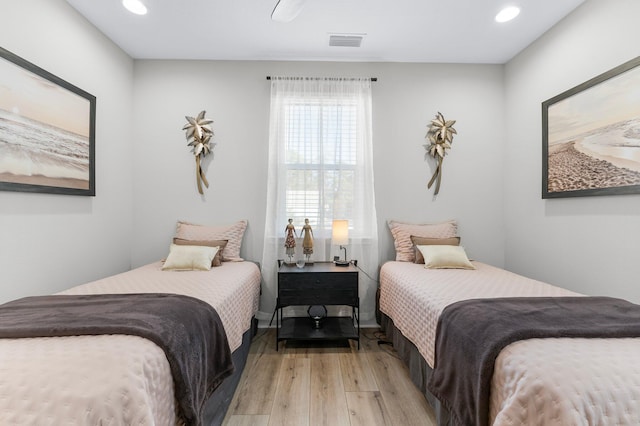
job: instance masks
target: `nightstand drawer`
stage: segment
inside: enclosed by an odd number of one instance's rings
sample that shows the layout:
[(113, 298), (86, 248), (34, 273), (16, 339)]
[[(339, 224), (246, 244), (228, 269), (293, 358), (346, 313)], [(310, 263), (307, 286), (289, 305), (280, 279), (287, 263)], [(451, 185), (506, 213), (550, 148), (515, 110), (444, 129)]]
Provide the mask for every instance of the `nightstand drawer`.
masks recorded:
[(297, 304), (301, 305), (316, 304), (358, 305), (358, 282), (357, 273), (329, 273), (291, 274), (281, 273), (279, 276), (279, 290), (278, 295), (280, 300), (280, 305), (290, 305)]
[(306, 294), (300, 292), (291, 290), (293, 291), (280, 291), (279, 296), (279, 306), (300, 305), (344, 305), (355, 306), (359, 305), (358, 296), (356, 292), (345, 290), (335, 290), (320, 292), (313, 292)]
[(287, 289), (293, 289), (301, 291), (310, 290), (323, 290), (337, 288), (349, 288), (357, 290), (358, 278), (356, 273), (320, 273), (298, 274), (293, 273), (289, 274), (285, 273), (280, 273), (278, 279), (279, 288), (281, 291)]

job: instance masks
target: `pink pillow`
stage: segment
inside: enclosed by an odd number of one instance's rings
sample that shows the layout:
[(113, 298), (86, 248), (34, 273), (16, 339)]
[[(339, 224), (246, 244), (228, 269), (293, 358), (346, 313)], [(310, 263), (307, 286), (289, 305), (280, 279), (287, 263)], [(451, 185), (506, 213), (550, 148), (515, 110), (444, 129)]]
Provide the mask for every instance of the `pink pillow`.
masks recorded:
[(415, 262), (415, 257), (414, 246), (411, 240), (411, 236), (430, 238), (451, 238), (457, 236), (457, 224), (455, 220), (437, 223), (421, 224), (415, 224), (405, 223), (389, 220), (388, 225), (393, 236), (396, 253), (396, 261)]
[(240, 255), (242, 239), (248, 223), (246, 219), (227, 226), (205, 226), (179, 221), (177, 227), (175, 238), (186, 240), (204, 241), (219, 240), (227, 240), (228, 242), (222, 251), (222, 261), (243, 261)]

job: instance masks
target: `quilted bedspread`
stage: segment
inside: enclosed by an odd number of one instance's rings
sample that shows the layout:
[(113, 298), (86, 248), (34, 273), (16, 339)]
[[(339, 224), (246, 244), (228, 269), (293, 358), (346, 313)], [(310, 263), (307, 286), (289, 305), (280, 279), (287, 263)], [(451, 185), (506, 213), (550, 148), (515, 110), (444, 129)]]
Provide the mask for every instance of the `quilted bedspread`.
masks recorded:
[[(23, 425), (176, 425), (176, 409), (173, 383), (168, 361), (162, 349), (150, 341), (140, 337), (124, 335), (104, 335), (14, 339), (0, 339), (0, 424)], [(138, 293), (151, 292), (183, 294), (204, 300), (216, 308), (225, 329), (232, 351), (240, 346), (243, 333), (251, 326), (251, 318), (257, 310), (259, 300), (260, 272), (255, 264), (248, 262), (228, 262), (207, 272), (175, 272), (161, 271), (161, 262), (156, 262), (128, 272), (69, 289), (60, 294)]]
[[(506, 347), (496, 359), (490, 394), (490, 423), (496, 425), (635, 425), (640, 424), (640, 351), (640, 338), (613, 339), (555, 338), (551, 339), (532, 339), (515, 342)], [(576, 293), (517, 275), (479, 262), (474, 262), (475, 270), (428, 270), (422, 265), (405, 262), (389, 262), (382, 266), (380, 274), (380, 310), (393, 319), (395, 326), (413, 343), (432, 368), (437, 321), (444, 307), (457, 301), (475, 298), (504, 297), (580, 296)]]

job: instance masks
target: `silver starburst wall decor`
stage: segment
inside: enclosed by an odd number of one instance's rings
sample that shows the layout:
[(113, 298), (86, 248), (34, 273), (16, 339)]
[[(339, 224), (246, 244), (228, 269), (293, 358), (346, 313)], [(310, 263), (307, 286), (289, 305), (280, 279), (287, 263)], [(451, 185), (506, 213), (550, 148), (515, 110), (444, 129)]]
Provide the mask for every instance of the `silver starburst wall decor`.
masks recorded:
[(429, 190), (435, 181), (436, 185), (434, 195), (438, 195), (441, 183), (443, 161), (448, 149), (450, 149), (453, 139), (453, 135), (458, 133), (453, 126), (457, 121), (451, 120), (447, 121), (439, 111), (429, 125), (429, 129), (425, 137), (429, 140), (429, 144), (423, 145), (426, 150), (425, 159), (431, 156), (435, 158), (437, 162), (436, 169), (428, 184)]
[(201, 161), (205, 156), (211, 152), (216, 143), (211, 143), (211, 139), (214, 134), (210, 126), (213, 120), (205, 119), (205, 111), (203, 110), (195, 117), (185, 116), (187, 123), (183, 128), (186, 132), (187, 145), (192, 147), (192, 151), (195, 156), (196, 164), (196, 168), (197, 184), (199, 193), (203, 195), (202, 182), (208, 188), (209, 184), (202, 170)]

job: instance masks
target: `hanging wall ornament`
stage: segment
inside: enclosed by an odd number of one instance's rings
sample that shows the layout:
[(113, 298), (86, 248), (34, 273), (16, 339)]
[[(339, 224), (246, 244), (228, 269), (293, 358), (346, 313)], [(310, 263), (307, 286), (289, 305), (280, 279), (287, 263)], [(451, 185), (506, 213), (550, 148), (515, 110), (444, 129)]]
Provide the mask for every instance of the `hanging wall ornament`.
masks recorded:
[(201, 168), (201, 161), (206, 155), (210, 153), (215, 145), (215, 143), (211, 143), (213, 132), (210, 125), (213, 121), (204, 118), (205, 112), (204, 110), (199, 113), (197, 117), (193, 117), (185, 116), (188, 122), (183, 128), (186, 132), (186, 138), (188, 142), (188, 146), (192, 146), (192, 151), (195, 156), (196, 164), (196, 168), (197, 184), (199, 193), (203, 195), (202, 182), (208, 188), (208, 182)]
[(426, 148), (425, 159), (430, 155), (436, 159), (437, 163), (436, 169), (428, 185), (429, 190), (435, 181), (436, 184), (434, 195), (438, 195), (441, 182), (443, 161), (448, 149), (451, 148), (453, 137), (458, 132), (452, 126), (457, 122), (453, 120), (446, 121), (441, 113), (438, 112), (435, 119), (433, 119), (429, 125), (429, 129), (426, 136), (430, 144), (422, 145)]

